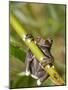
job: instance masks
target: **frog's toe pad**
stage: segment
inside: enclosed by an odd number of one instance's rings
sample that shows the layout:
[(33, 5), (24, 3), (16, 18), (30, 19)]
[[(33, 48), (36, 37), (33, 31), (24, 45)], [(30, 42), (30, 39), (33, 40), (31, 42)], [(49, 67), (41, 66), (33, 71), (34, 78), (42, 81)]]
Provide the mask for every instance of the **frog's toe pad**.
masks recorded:
[(26, 73), (26, 76), (28, 76), (30, 75), (30, 71), (26, 71), (25, 75)]
[(24, 72), (20, 72), (19, 74), (18, 72), (18, 76), (25, 76), (27, 74)]
[(41, 82), (38, 78), (37, 83), (37, 85), (40, 86), (41, 84)]
[(26, 76), (24, 75), (29, 76), (30, 74), (30, 72), (28, 71), (24, 72), (22, 72), (17, 75), (22, 76)]
[(35, 79), (38, 79), (38, 77), (32, 74), (31, 73), (31, 77)]

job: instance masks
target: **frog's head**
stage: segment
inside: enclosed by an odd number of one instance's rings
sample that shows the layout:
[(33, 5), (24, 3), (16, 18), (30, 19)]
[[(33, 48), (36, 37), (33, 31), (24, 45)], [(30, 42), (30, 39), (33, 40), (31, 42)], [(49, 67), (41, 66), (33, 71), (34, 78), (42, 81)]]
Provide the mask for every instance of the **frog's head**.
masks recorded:
[(43, 47), (50, 48), (53, 42), (54, 41), (50, 38), (46, 39), (46, 40), (40, 37), (38, 37), (37, 40), (36, 40), (38, 45)]
[(37, 42), (37, 44), (43, 53), (46, 57), (45, 59), (44, 57), (44, 61), (43, 59), (44, 63), (43, 61), (44, 67), (46, 63), (51, 64), (53, 63), (54, 59), (50, 51), (51, 49), (51, 45), (52, 47), (53, 40), (49, 38), (45, 40), (46, 39), (42, 39), (41, 37), (38, 37)]

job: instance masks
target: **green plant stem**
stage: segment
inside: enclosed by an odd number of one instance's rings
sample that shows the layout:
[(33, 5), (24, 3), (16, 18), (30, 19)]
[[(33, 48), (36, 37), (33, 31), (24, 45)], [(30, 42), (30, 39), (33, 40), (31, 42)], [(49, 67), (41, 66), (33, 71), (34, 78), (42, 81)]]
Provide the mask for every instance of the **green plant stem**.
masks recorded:
[[(37, 46), (34, 41), (30, 41), (32, 40), (28, 38), (29, 39), (25, 39), (25, 38), (27, 34), (23, 27), (14, 15), (11, 13), (10, 16), (10, 23), (14, 29), (17, 33), (27, 46), (31, 49), (32, 53), (33, 53), (40, 63), (42, 63), (42, 61), (45, 56)], [(56, 85), (63, 85), (64, 83), (63, 79), (62, 79), (55, 69), (54, 66), (49, 67), (51, 66), (49, 65), (47, 65), (43, 68), (46, 72), (47, 70), (47, 72), (50, 76), (53, 81)]]

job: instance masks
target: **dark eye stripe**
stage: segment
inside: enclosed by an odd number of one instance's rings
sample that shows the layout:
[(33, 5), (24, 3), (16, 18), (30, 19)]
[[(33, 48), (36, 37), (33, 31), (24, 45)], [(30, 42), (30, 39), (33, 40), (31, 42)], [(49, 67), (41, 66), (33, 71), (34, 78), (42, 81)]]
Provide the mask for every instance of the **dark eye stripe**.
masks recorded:
[(46, 57), (50, 58), (50, 55), (45, 53), (44, 51), (45, 49), (47, 51), (45, 47), (44, 49), (40, 46), (38, 46), (43, 53)]
[(46, 57), (50, 58), (50, 55), (44, 54)]

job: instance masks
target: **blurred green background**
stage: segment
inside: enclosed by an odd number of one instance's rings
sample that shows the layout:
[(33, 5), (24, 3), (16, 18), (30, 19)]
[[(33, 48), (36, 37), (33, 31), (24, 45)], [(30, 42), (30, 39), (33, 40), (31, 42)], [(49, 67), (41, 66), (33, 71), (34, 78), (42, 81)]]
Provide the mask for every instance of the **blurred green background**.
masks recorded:
[[(65, 71), (66, 66), (65, 55), (65, 19), (66, 11), (65, 13), (66, 6), (61, 4), (49, 4), (43, 3), (45, 4), (36, 3), (32, 3), (16, 2), (12, 2), (8, 3), (10, 4), (10, 12), (14, 13), (21, 23), (26, 31), (29, 33), (31, 33), (35, 39), (39, 36), (40, 36), (45, 39), (50, 38), (54, 39), (53, 40), (53, 43), (51, 51), (53, 56), (54, 56), (55, 62), (54, 60), (54, 64), (58, 72), (62, 77), (65, 81), (66, 72)], [(9, 72), (10, 76), (10, 88), (17, 88), (30, 87), (34, 87), (38, 86), (36, 84), (36, 80), (35, 80), (29, 76), (30, 77), (24, 76), (18, 76), (19, 73), (25, 71), (25, 66), (26, 68), (25, 62), (26, 54), (28, 49), (20, 38), (14, 30), (12, 26), (10, 24), (10, 60), (9, 64), (10, 68)], [(54, 85), (50, 78), (49, 78), (43, 82), (41, 86), (52, 86)]]

